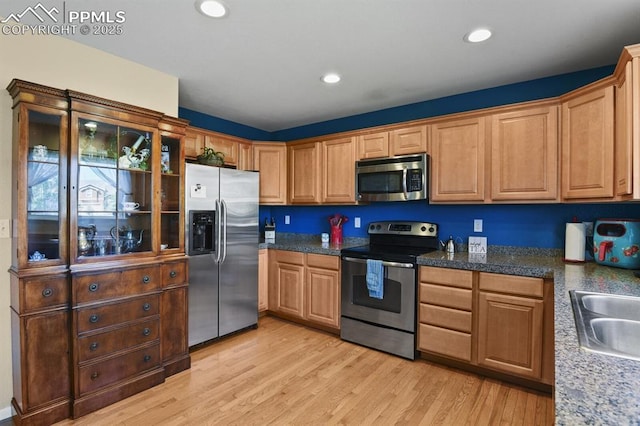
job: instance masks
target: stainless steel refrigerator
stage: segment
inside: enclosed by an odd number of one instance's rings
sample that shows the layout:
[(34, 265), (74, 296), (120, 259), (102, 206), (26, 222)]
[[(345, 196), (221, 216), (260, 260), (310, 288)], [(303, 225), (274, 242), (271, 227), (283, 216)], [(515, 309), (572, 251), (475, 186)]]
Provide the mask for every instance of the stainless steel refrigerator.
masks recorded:
[(186, 218), (185, 223), (185, 246), (189, 259), (189, 347), (257, 324), (258, 312), (258, 245), (259, 241), (258, 218), (258, 198), (259, 176), (257, 172), (242, 171), (187, 163), (185, 181)]

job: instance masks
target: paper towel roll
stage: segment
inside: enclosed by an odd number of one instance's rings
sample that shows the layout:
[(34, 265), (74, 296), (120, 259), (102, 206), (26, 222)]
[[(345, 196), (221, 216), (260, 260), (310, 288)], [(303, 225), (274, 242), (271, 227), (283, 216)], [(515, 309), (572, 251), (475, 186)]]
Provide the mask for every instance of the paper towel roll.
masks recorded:
[(585, 225), (582, 223), (566, 223), (565, 242), (565, 261), (583, 262), (585, 259)]

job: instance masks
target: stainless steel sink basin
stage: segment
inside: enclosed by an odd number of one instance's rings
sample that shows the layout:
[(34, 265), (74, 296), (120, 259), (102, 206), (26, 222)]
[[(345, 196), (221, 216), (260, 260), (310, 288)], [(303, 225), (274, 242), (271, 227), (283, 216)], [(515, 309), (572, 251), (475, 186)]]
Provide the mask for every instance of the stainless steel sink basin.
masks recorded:
[(575, 318), (580, 345), (587, 350), (625, 358), (640, 360), (640, 297), (623, 296), (577, 291), (570, 291), (570, 295)]

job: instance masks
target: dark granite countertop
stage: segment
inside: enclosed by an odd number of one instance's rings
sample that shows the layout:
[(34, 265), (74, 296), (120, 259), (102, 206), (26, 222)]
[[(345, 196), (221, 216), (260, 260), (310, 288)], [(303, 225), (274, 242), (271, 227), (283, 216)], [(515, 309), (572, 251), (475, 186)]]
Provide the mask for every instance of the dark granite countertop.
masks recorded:
[[(623, 295), (640, 296), (640, 279), (635, 277), (632, 271), (597, 265), (593, 261), (582, 264), (571, 264), (562, 262), (562, 251), (555, 249), (531, 249), (490, 246), (486, 256), (471, 255), (465, 252), (451, 255), (439, 251), (420, 256), (417, 263), (421, 265), (489, 272), (554, 279), (555, 377), (555, 420), (557, 425), (640, 425), (640, 362), (586, 351), (579, 346), (573, 313), (568, 290), (580, 290)], [(367, 238), (345, 239), (343, 246), (323, 246), (318, 236), (286, 234), (277, 236), (275, 243), (262, 243), (260, 247), (334, 255), (339, 255), (341, 248), (366, 244)]]

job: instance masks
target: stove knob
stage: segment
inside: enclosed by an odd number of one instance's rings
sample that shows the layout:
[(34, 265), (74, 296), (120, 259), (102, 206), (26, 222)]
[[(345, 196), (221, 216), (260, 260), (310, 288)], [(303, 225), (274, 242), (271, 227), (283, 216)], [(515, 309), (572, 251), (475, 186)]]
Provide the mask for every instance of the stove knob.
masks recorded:
[(422, 232), (425, 232), (426, 231), (426, 227), (424, 226), (422, 226), (421, 229)]
[(378, 224), (377, 226), (376, 224), (376, 229), (379, 230), (382, 228), (380, 224)]
[(372, 232), (375, 228), (375, 225), (371, 224), (369, 227), (369, 228)]
[(434, 227), (430, 227), (429, 230), (430, 233), (436, 232), (435, 231)]

